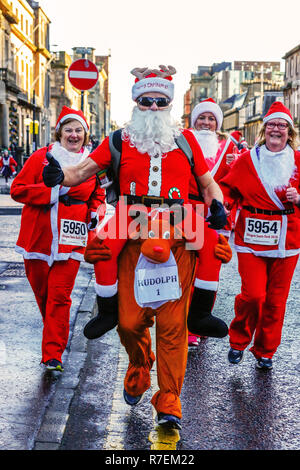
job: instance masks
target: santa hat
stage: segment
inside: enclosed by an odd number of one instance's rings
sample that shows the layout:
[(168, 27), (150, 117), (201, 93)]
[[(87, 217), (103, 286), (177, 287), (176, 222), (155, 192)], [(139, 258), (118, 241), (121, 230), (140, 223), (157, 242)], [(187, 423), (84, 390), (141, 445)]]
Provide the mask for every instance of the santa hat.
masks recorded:
[(242, 133), (241, 132), (237, 130), (238, 131), (234, 131), (230, 133), (231, 137), (233, 137), (233, 139), (234, 139), (238, 142), (239, 142), (241, 137), (242, 137)]
[(157, 92), (161, 93), (165, 95), (172, 101), (174, 97), (174, 86), (171, 75), (175, 74), (176, 72), (175, 68), (171, 66), (165, 67), (167, 66), (160, 65), (160, 70), (144, 68), (135, 68), (130, 72), (137, 77), (132, 88), (132, 99), (135, 101), (140, 96), (145, 93), (150, 92)]
[(63, 123), (68, 119), (72, 119), (77, 120), (81, 123), (87, 133), (89, 129), (89, 126), (85, 117), (82, 111), (80, 110), (78, 111), (71, 108), (66, 107), (68, 106), (63, 106), (62, 110), (58, 118), (56, 125), (56, 132), (60, 128)]
[(193, 128), (194, 126), (196, 121), (200, 114), (202, 114), (206, 112), (211, 112), (214, 116), (217, 122), (217, 130), (220, 130), (223, 120), (223, 114), (221, 109), (217, 103), (211, 98), (209, 98), (202, 101), (196, 105), (192, 111), (191, 116), (191, 124)]
[(264, 124), (273, 119), (279, 118), (284, 119), (294, 128), (294, 125), (292, 116), (288, 108), (283, 105), (284, 104), (278, 101), (274, 101), (276, 102), (273, 102), (269, 109), (269, 110), (263, 119)]

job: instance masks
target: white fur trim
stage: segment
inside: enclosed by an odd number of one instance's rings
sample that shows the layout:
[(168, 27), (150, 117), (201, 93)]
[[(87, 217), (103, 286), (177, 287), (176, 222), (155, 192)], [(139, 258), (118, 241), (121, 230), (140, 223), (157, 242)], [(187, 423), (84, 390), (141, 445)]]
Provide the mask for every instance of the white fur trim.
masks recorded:
[(217, 291), (218, 289), (218, 281), (209, 281), (201, 280), (197, 278), (195, 278), (194, 285), (195, 287), (200, 288), (206, 290)]
[(275, 112), (277, 113), (273, 113), (267, 116), (263, 119), (263, 123), (265, 123), (271, 120), (278, 118), (285, 119), (294, 129), (294, 125), (293, 121), (288, 114), (279, 112)]
[(210, 112), (215, 116), (217, 123), (217, 130), (220, 130), (223, 120), (223, 115), (222, 111), (220, 107), (217, 103), (214, 103), (209, 101), (205, 101), (197, 104), (194, 108), (191, 114), (191, 124), (193, 128), (199, 115), (206, 112)]
[[(160, 196), (162, 179), (162, 156), (157, 156), (159, 157), (151, 157), (150, 161), (150, 165), (148, 183), (148, 195), (156, 196)], [(159, 171), (155, 172), (154, 172), (153, 168), (157, 167)]]
[(80, 116), (76, 114), (71, 114), (71, 113), (62, 117), (58, 123), (57, 122), (56, 131), (57, 131), (65, 120), (69, 119), (73, 119), (79, 121), (82, 125), (87, 133), (89, 129), (89, 128), (86, 121)]
[(95, 281), (95, 290), (96, 294), (102, 297), (111, 297), (114, 295), (118, 292), (118, 280), (115, 284), (111, 285), (103, 285), (97, 284)]
[(140, 96), (145, 93), (150, 92), (158, 92), (163, 94), (167, 96), (171, 100), (173, 100), (174, 94), (174, 84), (169, 80), (158, 77), (149, 77), (138, 81), (133, 85), (132, 90), (132, 98), (134, 101)]

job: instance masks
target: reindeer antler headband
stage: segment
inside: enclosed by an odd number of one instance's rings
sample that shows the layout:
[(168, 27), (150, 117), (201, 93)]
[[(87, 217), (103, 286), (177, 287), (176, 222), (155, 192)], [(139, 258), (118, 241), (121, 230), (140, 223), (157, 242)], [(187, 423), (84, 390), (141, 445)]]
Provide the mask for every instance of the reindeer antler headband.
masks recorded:
[(150, 92), (159, 92), (167, 96), (171, 101), (174, 96), (174, 85), (171, 81), (173, 77), (170, 77), (176, 73), (176, 69), (172, 66), (159, 65), (159, 69), (151, 69), (146, 67), (142, 68), (134, 68), (131, 72), (136, 78), (135, 84), (133, 85), (132, 92), (132, 99), (135, 100), (140, 96), (145, 93)]

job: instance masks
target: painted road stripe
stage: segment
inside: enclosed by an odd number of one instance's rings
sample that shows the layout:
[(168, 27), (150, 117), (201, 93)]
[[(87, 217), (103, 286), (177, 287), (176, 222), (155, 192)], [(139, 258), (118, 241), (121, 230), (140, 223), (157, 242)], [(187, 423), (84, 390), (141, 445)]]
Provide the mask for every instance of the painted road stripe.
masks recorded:
[(72, 71), (72, 69), (69, 73), (69, 77), (71, 78), (75, 78), (92, 79), (97, 79), (97, 76), (98, 78), (97, 72), (79, 71)]
[[(154, 430), (151, 431), (148, 438), (151, 443), (151, 450), (176, 450), (176, 444), (180, 439), (180, 435), (178, 430), (174, 429), (168, 430), (162, 426), (157, 425), (156, 418), (156, 411), (153, 406), (153, 414)], [(152, 368), (151, 373), (151, 386), (153, 394), (157, 392), (159, 388), (157, 381), (157, 376), (156, 361), (155, 361)], [(152, 342), (152, 346), (154, 353), (156, 350), (156, 332), (155, 327), (150, 329)]]
[(118, 364), (117, 371), (117, 375), (114, 387), (114, 392), (112, 402), (112, 407), (108, 424), (106, 431), (107, 436), (105, 440), (103, 450), (124, 450), (124, 441), (127, 429), (127, 417), (130, 415), (131, 407), (125, 404), (123, 396), (124, 379), (128, 366), (128, 356), (124, 347), (120, 343)]

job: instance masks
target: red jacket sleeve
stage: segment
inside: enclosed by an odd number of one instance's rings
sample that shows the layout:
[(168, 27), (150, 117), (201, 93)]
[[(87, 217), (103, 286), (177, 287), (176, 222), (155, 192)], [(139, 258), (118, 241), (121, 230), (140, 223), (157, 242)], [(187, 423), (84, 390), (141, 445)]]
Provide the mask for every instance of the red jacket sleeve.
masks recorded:
[(89, 199), (88, 204), (88, 221), (89, 223), (91, 219), (97, 215), (98, 219), (98, 221), (101, 221), (104, 217), (106, 208), (105, 195), (105, 191), (97, 182), (96, 185), (95, 189)]
[(10, 195), (16, 201), (24, 204), (35, 205), (44, 205), (52, 203), (51, 198), (53, 193), (52, 188), (46, 187), (43, 181), (42, 174), (43, 168), (47, 161), (45, 158), (47, 148), (42, 148), (32, 154), (26, 162), (22, 169), (12, 182)]
[(110, 165), (111, 161), (111, 153), (109, 147), (109, 137), (106, 137), (98, 147), (92, 152), (91, 153), (88, 158), (90, 158), (95, 161), (95, 162), (99, 167), (101, 169), (105, 169)]

